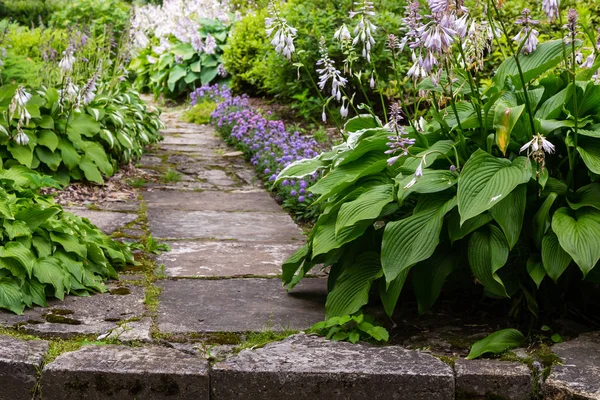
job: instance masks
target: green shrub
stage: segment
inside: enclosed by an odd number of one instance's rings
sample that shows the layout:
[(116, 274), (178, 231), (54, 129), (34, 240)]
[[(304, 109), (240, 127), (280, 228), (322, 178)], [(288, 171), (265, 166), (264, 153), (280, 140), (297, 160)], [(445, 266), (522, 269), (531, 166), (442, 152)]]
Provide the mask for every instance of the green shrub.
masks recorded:
[(32, 26), (39, 26), (40, 20), (46, 24), (48, 23), (51, 15), (56, 11), (65, 6), (67, 2), (63, 0), (0, 0), (0, 19), (10, 19), (10, 20), (29, 27)]
[(130, 5), (120, 0), (71, 0), (63, 7), (52, 15), (51, 24), (56, 27), (62, 28), (89, 26), (92, 30), (94, 34), (99, 35), (104, 33), (105, 27), (109, 27), (117, 35), (126, 34), (125, 29), (129, 20)]
[(48, 196), (39, 195), (39, 189), (44, 186), (57, 186), (50, 178), (41, 176), (24, 167), (20, 166), (4, 169), (0, 166), (0, 266), (0, 307), (18, 314), (23, 313), (24, 309), (36, 305), (47, 307), (46, 297), (53, 297), (63, 299), (66, 294), (85, 296), (93, 292), (102, 292), (107, 291), (102, 281), (108, 278), (118, 279), (115, 269), (134, 262), (133, 256), (126, 246), (110, 239), (88, 221), (65, 211)]
[(217, 104), (213, 102), (205, 101), (194, 106), (189, 110), (187, 110), (184, 117), (186, 121), (190, 123), (201, 124), (206, 124), (210, 123), (210, 118), (213, 111), (217, 108)]
[(223, 59), (227, 70), (232, 76), (231, 86), (234, 91), (239, 93), (254, 94), (259, 93), (265, 89), (265, 81), (269, 72), (266, 66), (266, 60), (270, 51), (270, 44), (265, 32), (265, 20), (267, 13), (264, 8), (248, 14), (235, 24), (233, 28), (227, 45), (224, 50)]
[(10, 110), (11, 104), (15, 104), (15, 94), (17, 90), (23, 91), (15, 85), (0, 86), (0, 112), (3, 117), (0, 121), (0, 157), (8, 166), (18, 164), (37, 170), (52, 176), (64, 185), (71, 180), (85, 180), (99, 184), (103, 183), (103, 176), (111, 176), (121, 163), (128, 163), (140, 157), (144, 146), (161, 139), (159, 132), (162, 126), (158, 111), (150, 108), (140, 99), (138, 94), (132, 90), (120, 92), (109, 95), (98, 95), (89, 105), (77, 107), (70, 104), (61, 103), (61, 96), (56, 88), (42, 89), (38, 90), (27, 103), (26, 108), (30, 116), (30, 121), (23, 120), (17, 113), (11, 115)]

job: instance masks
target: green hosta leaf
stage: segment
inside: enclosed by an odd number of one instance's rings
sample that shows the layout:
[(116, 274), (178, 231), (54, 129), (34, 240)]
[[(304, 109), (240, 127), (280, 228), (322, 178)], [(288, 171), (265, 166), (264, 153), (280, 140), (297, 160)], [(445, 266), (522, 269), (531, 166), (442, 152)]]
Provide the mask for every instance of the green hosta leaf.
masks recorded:
[(554, 282), (557, 282), (560, 277), (568, 267), (572, 260), (571, 256), (561, 247), (557, 236), (553, 231), (549, 231), (543, 238), (542, 243), (542, 261), (545, 271)]
[(557, 193), (552, 192), (548, 196), (542, 205), (534, 216), (533, 221), (533, 238), (538, 248), (542, 247), (541, 246), (542, 240), (547, 230), (551, 227), (550, 216), (550, 211), (553, 204), (557, 197)]
[(32, 144), (24, 145), (20, 145), (15, 142), (11, 140), (7, 147), (9, 151), (16, 161), (17, 161), (21, 164), (29, 168), (31, 168), (33, 160), (33, 155)]
[(449, 220), (448, 229), (449, 236), (452, 243), (453, 243), (465, 237), (488, 223), (493, 220), (492, 216), (487, 212), (479, 215), (470, 219), (466, 221), (461, 225), (460, 222), (460, 215), (457, 211), (453, 211), (450, 216)]
[(502, 231), (494, 225), (488, 225), (487, 227), (472, 234), (471, 238), (469, 242), (468, 255), (469, 263), (474, 274), (477, 279), (488, 291), (497, 296), (502, 297), (508, 297), (503, 283), (497, 273), (507, 262), (509, 253), (509, 249)]
[(391, 282), (399, 276), (402, 272), (406, 271), (415, 264), (428, 258), (432, 255), (439, 242), (439, 238), (445, 215), (456, 206), (456, 197), (449, 198), (438, 195), (428, 208), (419, 211), (415, 210), (415, 214), (402, 220), (388, 223), (385, 228), (382, 244), (382, 264), (387, 283)]
[(449, 140), (440, 140), (435, 143), (429, 148), (419, 152), (414, 156), (407, 159), (400, 169), (400, 172), (404, 174), (414, 174), (414, 173), (423, 159), (424, 160), (423, 167), (425, 169), (432, 165), (434, 161), (440, 158), (445, 158), (444, 156), (451, 152), (454, 147), (454, 142)]
[(66, 278), (65, 273), (60, 264), (55, 258), (43, 258), (35, 261), (33, 269), (33, 275), (42, 283), (53, 285), (54, 291), (54, 296), (59, 299), (64, 300), (65, 290), (64, 283)]
[(381, 279), (379, 287), (380, 298), (384, 307), (386, 314), (391, 317), (396, 306), (398, 299), (403, 287), (407, 277), (408, 277), (409, 269), (405, 269), (392, 281), (390, 283), (386, 284), (385, 280)]
[(57, 170), (62, 161), (61, 155), (57, 152), (53, 152), (47, 148), (39, 146), (35, 148), (35, 153), (39, 160), (47, 166), (50, 170), (55, 171)]
[(521, 185), (514, 189), (510, 194), (489, 210), (490, 214), (502, 229), (506, 237), (511, 251), (519, 239), (522, 227), (526, 204), (526, 194), (527, 192), (526, 185)]
[(170, 70), (169, 78), (167, 84), (170, 91), (173, 92), (175, 91), (175, 86), (179, 80), (185, 77), (187, 73), (186, 67), (182, 65), (175, 65), (171, 71)]
[(16, 220), (14, 221), (4, 220), (3, 225), (5, 231), (8, 236), (9, 240), (12, 240), (18, 237), (28, 236), (27, 237), (31, 236), (31, 231), (25, 222)]
[(10, 202), (8, 194), (1, 186), (0, 189), (0, 216), (2, 216), (7, 219), (13, 219), (14, 215), (12, 211), (10, 206)]
[(42, 145), (46, 147), (51, 151), (54, 152), (57, 148), (59, 144), (59, 139), (57, 135), (53, 131), (47, 130), (43, 130), (38, 133), (38, 145)]
[(17, 261), (24, 267), (27, 272), (28, 276), (31, 277), (31, 275), (35, 258), (32, 252), (27, 248), (20, 243), (16, 242), (8, 242), (2, 247), (0, 247), (0, 258), (4, 258), (13, 259)]
[(375, 117), (369, 114), (362, 114), (348, 120), (344, 126), (344, 131), (347, 133), (351, 133), (363, 130), (365, 129), (378, 128), (382, 126), (381, 122)]
[(556, 119), (561, 115), (564, 105), (568, 103), (573, 94), (573, 85), (569, 83), (569, 86), (548, 99), (540, 106), (538, 110), (535, 114), (535, 119)]
[(32, 244), (35, 249), (37, 253), (38, 258), (48, 257), (48, 256), (52, 255), (53, 250), (51, 242), (46, 238), (36, 234), (32, 238)]
[(287, 166), (279, 175), (277, 179), (276, 183), (280, 183), (283, 179), (299, 179), (305, 177), (314, 173), (320, 169), (325, 168), (328, 164), (323, 161), (319, 158), (309, 159), (299, 160)]
[(581, 156), (584, 162), (589, 169), (596, 174), (600, 174), (600, 140), (591, 138), (585, 138), (581, 137), (578, 144), (577, 150)]
[(106, 153), (103, 147), (97, 143), (91, 142), (86, 142), (83, 148), (87, 157), (94, 162), (100, 171), (104, 174), (109, 176), (113, 174), (113, 168), (111, 164), (108, 160)]
[(352, 226), (340, 230), (336, 233), (335, 218), (331, 218), (328, 222), (315, 227), (313, 234), (313, 243), (312, 254), (313, 258), (323, 254), (327, 254), (332, 250), (340, 248), (343, 245), (361, 236), (364, 232), (372, 223), (369, 221), (362, 221)]
[(513, 329), (505, 329), (493, 333), (481, 340), (474, 343), (467, 358), (469, 360), (477, 358), (486, 353), (500, 354), (509, 349), (519, 347), (526, 339), (520, 331)]
[(531, 178), (531, 172), (527, 165), (527, 159), (520, 157), (516, 158), (512, 163), (506, 159), (497, 158), (479, 148), (467, 161), (459, 178), (458, 193), (458, 207), (461, 217), (461, 224), (491, 208), (506, 197), (519, 185), (528, 182)]
[(405, 200), (411, 193), (435, 193), (443, 191), (455, 185), (458, 180), (458, 174), (444, 170), (435, 170), (425, 169), (423, 172), (423, 176), (416, 178), (412, 175), (406, 176), (398, 180), (399, 190), (398, 197), (401, 202)]
[(308, 255), (310, 248), (309, 244), (307, 243), (286, 260), (282, 267), (282, 279), (284, 286), (291, 282), (295, 274), (305, 261)]
[(496, 129), (496, 144), (503, 154), (505, 154), (509, 144), (512, 131), (521, 115), (526, 105), (514, 106), (509, 104), (504, 101), (500, 101), (495, 107), (495, 111), (493, 127)]
[(361, 307), (368, 303), (369, 297), (369, 291), (374, 280), (382, 276), (381, 263), (379, 254), (375, 252), (367, 252), (358, 256), (354, 263), (339, 276), (333, 289), (327, 296), (326, 309), (326, 318), (353, 314), (361, 309)]
[(585, 277), (594, 267), (600, 259), (600, 211), (590, 208), (585, 208), (573, 211), (565, 207), (556, 210), (552, 219), (552, 229), (556, 234), (561, 246), (573, 259), (579, 267)]
[(539, 254), (535, 254), (530, 256), (527, 262), (526, 268), (529, 275), (536, 284), (539, 289), (541, 283), (546, 275), (546, 271), (543, 264), (542, 260)]
[(117, 131), (116, 136), (120, 144), (128, 149), (132, 149), (135, 147), (134, 146), (133, 142), (129, 136), (120, 131)]
[(394, 199), (394, 184), (371, 186), (355, 200), (342, 205), (338, 214), (336, 225), (336, 235), (345, 228), (350, 227), (360, 221), (376, 219), (381, 213), (382, 209)]
[(206, 66), (203, 62), (203, 67), (201, 73), (200, 71), (201, 77), (201, 81), (203, 85), (209, 84), (210, 83), (217, 77), (218, 73), (218, 67), (210, 67)]
[(42, 307), (48, 307), (46, 300), (45, 286), (34, 279), (29, 281), (24, 281), (21, 288), (23, 296), (23, 300), (25, 304), (29, 307), (31, 307), (35, 304)]
[(34, 230), (42, 224), (47, 220), (60, 212), (60, 208), (56, 207), (44, 207), (38, 204), (30, 207), (26, 209), (19, 211), (15, 216), (16, 220), (24, 221), (32, 231)]
[[(563, 59), (563, 44), (562, 40), (554, 40), (539, 44), (534, 52), (528, 55), (520, 54), (518, 57), (525, 82), (529, 82), (549, 70), (558, 65)], [(509, 57), (500, 65), (493, 79), (494, 83), (500, 88), (505, 87), (505, 80), (509, 78), (517, 89), (522, 89), (522, 83), (519, 77), (519, 71), (516, 63), (514, 57)], [(578, 41), (578, 46), (582, 43)]]
[(83, 263), (75, 260), (72, 256), (61, 250), (59, 250), (54, 253), (54, 256), (71, 275), (79, 282), (84, 282), (86, 270), (84, 268)]
[(421, 315), (433, 306), (440, 294), (444, 283), (448, 275), (450, 275), (455, 268), (458, 260), (452, 253), (450, 249), (446, 248), (440, 249), (438, 248), (432, 257), (415, 265), (412, 269), (413, 276), (412, 281), (415, 294), (417, 299), (419, 314)]
[(99, 123), (92, 117), (86, 114), (80, 113), (73, 113), (69, 121), (67, 129), (67, 134), (71, 131), (79, 135), (87, 136), (88, 137), (92, 137), (100, 131), (101, 127)]
[(596, 183), (592, 183), (581, 188), (576, 192), (572, 202), (568, 200), (569, 204), (572, 209), (577, 210), (583, 207), (589, 206), (600, 210), (600, 184)]
[(71, 170), (76, 168), (79, 164), (81, 160), (81, 157), (71, 143), (67, 139), (61, 138), (60, 141), (59, 148), (64, 164)]
[(50, 232), (50, 236), (52, 241), (56, 243), (61, 245), (65, 251), (74, 253), (85, 259), (87, 256), (87, 247), (83, 244), (74, 236), (69, 235), (64, 233), (54, 232)]
[(11, 311), (17, 314), (22, 315), (25, 308), (25, 304), (23, 302), (23, 297), (20, 286), (14, 281), (10, 279), (4, 278), (0, 278), (0, 307)]
[(98, 168), (89, 157), (85, 156), (80, 159), (79, 168), (83, 171), (87, 180), (95, 183), (102, 184), (104, 183), (102, 176)]
[(387, 166), (385, 155), (381, 153), (368, 153), (365, 157), (348, 164), (335, 168), (327, 174), (308, 190), (320, 196), (319, 201), (324, 200), (331, 196), (340, 192), (355, 182), (362, 177), (376, 174), (384, 170)]

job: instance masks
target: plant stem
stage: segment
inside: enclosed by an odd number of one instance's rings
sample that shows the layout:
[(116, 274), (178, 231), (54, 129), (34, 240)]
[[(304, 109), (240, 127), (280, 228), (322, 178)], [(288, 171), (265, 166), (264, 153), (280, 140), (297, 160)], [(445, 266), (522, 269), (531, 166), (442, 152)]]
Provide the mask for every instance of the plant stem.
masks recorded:
[(465, 66), (464, 71), (468, 78), (471, 94), (476, 100), (475, 104), (475, 111), (476, 111), (480, 127), (480, 131), (483, 138), (485, 139), (485, 133), (483, 125), (483, 121), (481, 109), (481, 99), (479, 89), (475, 84), (473, 78), (469, 72), (467, 68), (466, 62), (466, 58), (463, 47), (462, 39), (459, 38), (459, 43), (458, 43), (462, 59)]

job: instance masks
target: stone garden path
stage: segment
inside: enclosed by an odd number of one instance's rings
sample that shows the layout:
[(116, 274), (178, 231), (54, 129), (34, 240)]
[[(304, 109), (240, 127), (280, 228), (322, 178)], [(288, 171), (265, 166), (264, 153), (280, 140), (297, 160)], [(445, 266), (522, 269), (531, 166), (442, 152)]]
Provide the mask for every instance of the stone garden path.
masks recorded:
[[(137, 202), (103, 204), (70, 210), (89, 219), (106, 232), (127, 240), (145, 241), (151, 235), (156, 242), (167, 243), (172, 250), (156, 255), (153, 262), (121, 274), (121, 280), (108, 283), (109, 292), (84, 298), (69, 296), (63, 302), (51, 301), (48, 308), (34, 308), (21, 317), (0, 310), (0, 327), (15, 329), (44, 340), (28, 340), (0, 333), (0, 400), (43, 399), (77, 400), (82, 399), (255, 399), (259, 400), (320, 399), (384, 399), (427, 400), (482, 397), (490, 395), (508, 399), (530, 399), (534, 390), (542, 390), (549, 399), (579, 395), (586, 399), (600, 399), (600, 336), (592, 334), (566, 344), (556, 352), (569, 363), (555, 368), (543, 388), (535, 381), (541, 372), (516, 362), (458, 360), (451, 366), (426, 352), (405, 349), (399, 346), (379, 347), (329, 342), (317, 337), (300, 334), (256, 350), (244, 350), (236, 356), (226, 344), (242, 340), (250, 332), (303, 330), (323, 319), (327, 280), (322, 276), (303, 280), (290, 295), (283, 289), (279, 278), (282, 262), (304, 242), (303, 232), (260, 185), (253, 171), (240, 154), (227, 146), (211, 127), (182, 123), (178, 112), (164, 112), (164, 141), (150, 149), (142, 158), (139, 166), (149, 178)], [(49, 359), (58, 338), (75, 341), (100, 339), (114, 344), (91, 344)]]

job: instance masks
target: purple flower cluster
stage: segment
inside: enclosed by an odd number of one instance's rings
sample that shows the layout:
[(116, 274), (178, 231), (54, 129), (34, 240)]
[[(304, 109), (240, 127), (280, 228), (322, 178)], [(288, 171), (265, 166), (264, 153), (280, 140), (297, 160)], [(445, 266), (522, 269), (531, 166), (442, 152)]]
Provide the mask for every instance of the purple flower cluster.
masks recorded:
[[(276, 179), (280, 171), (293, 162), (298, 160), (316, 157), (320, 149), (318, 144), (311, 136), (304, 136), (297, 132), (288, 132), (283, 121), (270, 119), (271, 113), (267, 112), (266, 117), (250, 106), (247, 96), (232, 96), (231, 91), (225, 87), (214, 85), (197, 89), (192, 95), (193, 103), (209, 100), (217, 102), (218, 106), (211, 116), (213, 123), (226, 140), (244, 152), (258, 172), (271, 185)], [(291, 180), (284, 180), (276, 190), (289, 200), (299, 203), (307, 202), (313, 195), (307, 192), (309, 187), (317, 178), (316, 174), (307, 179), (295, 181)]]

